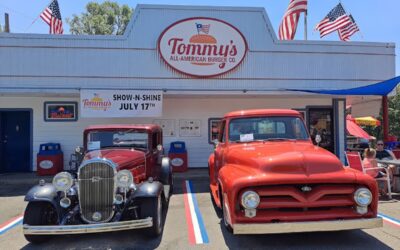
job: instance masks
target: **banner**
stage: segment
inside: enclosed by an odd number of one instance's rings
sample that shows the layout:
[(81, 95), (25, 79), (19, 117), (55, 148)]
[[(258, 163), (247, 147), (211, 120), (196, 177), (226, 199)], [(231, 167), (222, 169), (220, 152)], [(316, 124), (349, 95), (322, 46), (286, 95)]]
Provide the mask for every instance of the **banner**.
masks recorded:
[(81, 117), (137, 117), (159, 117), (162, 115), (163, 91), (142, 90), (80, 90), (80, 107)]

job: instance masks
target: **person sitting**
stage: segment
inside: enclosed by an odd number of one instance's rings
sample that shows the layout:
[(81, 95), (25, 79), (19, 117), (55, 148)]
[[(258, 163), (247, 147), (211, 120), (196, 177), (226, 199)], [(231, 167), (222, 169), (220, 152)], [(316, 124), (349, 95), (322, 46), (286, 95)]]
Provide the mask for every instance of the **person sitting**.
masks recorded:
[[(364, 150), (363, 159), (362, 163), (366, 173), (367, 174), (374, 178), (381, 178), (386, 176), (386, 174), (380, 171), (378, 167), (378, 164), (376, 160), (376, 150), (371, 148), (368, 148)], [(386, 191), (386, 184), (383, 189), (379, 189), (381, 194), (386, 194), (385, 189)]]
[[(384, 159), (391, 160), (396, 160), (396, 157), (392, 151), (385, 149), (384, 148), (384, 143), (382, 140), (378, 140), (376, 146), (376, 158), (380, 160)], [(397, 178), (393, 178), (396, 168), (396, 166), (394, 165), (389, 164), (388, 166), (389, 172), (389, 176), (392, 181), (392, 184), (395, 188), (397, 183)]]
[(394, 155), (392, 151), (385, 149), (384, 148), (384, 144), (382, 140), (378, 140), (376, 146), (376, 158), (379, 159), (385, 159), (396, 160), (396, 156)]

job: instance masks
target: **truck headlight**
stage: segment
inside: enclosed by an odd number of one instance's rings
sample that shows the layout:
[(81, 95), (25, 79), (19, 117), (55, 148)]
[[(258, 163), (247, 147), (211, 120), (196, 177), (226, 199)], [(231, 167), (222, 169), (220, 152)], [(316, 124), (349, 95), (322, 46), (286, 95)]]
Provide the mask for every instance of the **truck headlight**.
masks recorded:
[(72, 187), (73, 183), (73, 178), (71, 174), (67, 172), (61, 172), (55, 175), (52, 182), (57, 191), (62, 191), (64, 192), (68, 190)]
[(131, 188), (130, 187), (133, 183), (133, 178), (132, 173), (128, 170), (120, 170), (116, 175), (115, 179), (117, 187), (127, 189)]
[(365, 188), (358, 188), (354, 194), (354, 199), (356, 203), (360, 206), (368, 206), (372, 201), (372, 194), (369, 189)]
[(258, 194), (256, 192), (252, 191), (247, 191), (242, 194), (241, 203), (244, 208), (249, 209), (256, 209), (260, 202), (260, 198)]

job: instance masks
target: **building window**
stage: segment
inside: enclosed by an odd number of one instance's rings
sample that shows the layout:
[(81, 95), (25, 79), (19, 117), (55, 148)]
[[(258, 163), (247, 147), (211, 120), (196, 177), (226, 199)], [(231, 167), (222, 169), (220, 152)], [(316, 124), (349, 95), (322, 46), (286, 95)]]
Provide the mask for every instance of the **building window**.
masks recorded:
[(210, 144), (212, 144), (215, 139), (218, 139), (219, 130), (220, 126), (220, 121), (221, 123), (222, 118), (209, 118), (208, 123), (208, 139)]

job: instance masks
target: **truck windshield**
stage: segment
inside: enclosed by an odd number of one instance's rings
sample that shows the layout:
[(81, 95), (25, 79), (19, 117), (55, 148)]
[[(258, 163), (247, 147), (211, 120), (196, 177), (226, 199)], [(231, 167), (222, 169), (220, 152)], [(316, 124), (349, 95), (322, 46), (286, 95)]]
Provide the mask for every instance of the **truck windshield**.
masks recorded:
[(274, 117), (267, 116), (269, 117), (259, 117), (243, 118), (231, 119), (229, 126), (229, 141), (238, 142), (242, 142), (271, 140), (308, 140), (309, 138), (302, 120), (298, 117), (272, 116)]
[(117, 130), (119, 131), (93, 131), (89, 132), (87, 140), (87, 150), (95, 150), (103, 148), (114, 147), (124, 147), (135, 148), (145, 150), (148, 148), (148, 134), (145, 132), (141, 132), (129, 130), (125, 131)]

